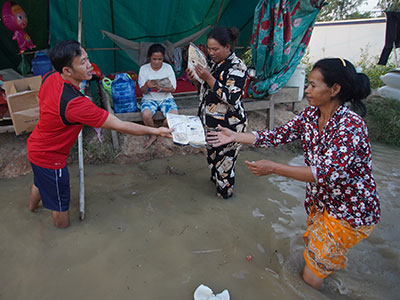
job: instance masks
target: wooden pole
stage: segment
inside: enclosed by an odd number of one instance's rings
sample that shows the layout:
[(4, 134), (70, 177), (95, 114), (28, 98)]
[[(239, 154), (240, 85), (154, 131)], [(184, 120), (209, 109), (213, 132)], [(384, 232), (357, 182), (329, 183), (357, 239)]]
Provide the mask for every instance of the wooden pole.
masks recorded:
[[(78, 137), (78, 156), (79, 164), (80, 186), (80, 198), (79, 196), (80, 215), (79, 217), (81, 221), (84, 220), (85, 215), (85, 211), (84, 184), (84, 172), (83, 151), (83, 137), (82, 130), (81, 130)], [(78, 0), (78, 42), (81, 43), (82, 39), (82, 1)]]
[[(102, 86), (100, 86), (100, 91), (101, 91), (103, 107), (111, 114), (114, 114), (113, 110), (111, 109), (109, 96)], [(118, 133), (116, 131), (112, 130), (111, 129), (112, 142), (114, 150), (117, 152), (119, 149)]]
[(216, 19), (215, 22), (214, 27), (216, 27), (219, 21), (222, 11), (224, 3), (224, 0), (222, 0), (220, 4), (220, 8)]

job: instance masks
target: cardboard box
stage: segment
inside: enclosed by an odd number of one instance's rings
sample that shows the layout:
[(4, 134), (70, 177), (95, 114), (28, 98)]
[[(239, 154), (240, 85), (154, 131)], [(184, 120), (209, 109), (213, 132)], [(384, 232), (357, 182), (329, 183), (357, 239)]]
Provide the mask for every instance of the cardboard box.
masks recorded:
[(35, 76), (9, 81), (5, 81), (3, 87), (6, 92), (9, 112), (11, 117), (16, 135), (31, 132), (34, 128), (39, 119), (38, 91), (41, 85), (41, 76)]

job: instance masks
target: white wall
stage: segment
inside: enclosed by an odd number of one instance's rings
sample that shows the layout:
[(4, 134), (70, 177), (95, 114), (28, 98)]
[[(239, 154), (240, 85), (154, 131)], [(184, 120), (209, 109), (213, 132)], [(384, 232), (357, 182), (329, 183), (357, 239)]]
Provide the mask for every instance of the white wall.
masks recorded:
[(328, 57), (340, 57), (345, 58), (354, 63), (360, 62), (361, 47), (365, 50), (368, 48), (368, 53), (370, 57), (380, 55), (385, 43), (386, 18), (375, 18), (373, 19), (347, 20), (345, 21), (317, 22), (315, 25), (310, 42), (308, 47), (310, 60), (313, 63), (320, 59)]

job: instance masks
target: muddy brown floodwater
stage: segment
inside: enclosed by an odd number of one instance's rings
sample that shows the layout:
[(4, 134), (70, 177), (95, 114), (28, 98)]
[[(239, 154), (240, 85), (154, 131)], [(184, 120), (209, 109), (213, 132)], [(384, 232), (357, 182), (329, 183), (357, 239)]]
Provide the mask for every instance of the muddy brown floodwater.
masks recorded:
[(182, 155), (135, 164), (85, 165), (86, 217), (83, 222), (79, 222), (79, 178), (77, 165), (70, 166), (72, 194), (70, 229), (62, 230), (54, 228), (49, 211), (41, 209), (35, 214), (27, 211), (27, 197), (32, 178), (31, 174), (12, 179), (0, 179), (1, 200), (0, 221), (0, 299), (163, 299), (193, 299), (193, 292), (201, 284), (208, 285), (216, 294), (227, 288), (233, 300), (279, 299), (398, 299), (400, 292), (400, 241), (399, 203), (400, 149), (373, 144), (374, 173), (382, 201), (382, 220), (369, 239), (363, 241), (350, 251), (348, 268), (329, 277), (321, 291), (315, 291), (303, 282), (300, 275), (304, 262), (302, 256), (306, 216), (303, 205), (305, 184), (277, 176), (255, 177), (247, 169), (243, 161), (267, 158), (277, 161), (301, 165), (303, 160), (300, 154), (278, 149), (246, 149), (240, 153), (234, 197), (230, 200), (221, 200), (215, 196), (215, 189), (209, 179), (209, 172), (204, 155)]

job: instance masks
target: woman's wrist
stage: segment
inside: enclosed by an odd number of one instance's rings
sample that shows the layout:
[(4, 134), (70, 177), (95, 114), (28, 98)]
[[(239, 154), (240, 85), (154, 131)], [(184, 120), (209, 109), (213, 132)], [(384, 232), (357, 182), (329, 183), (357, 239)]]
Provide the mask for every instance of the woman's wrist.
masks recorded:
[(236, 132), (234, 132), (233, 137), (233, 142), (238, 142), (238, 133)]
[(285, 165), (277, 163), (274, 162), (271, 167), (271, 173), (273, 174), (280, 175), (280, 174), (282, 170), (285, 166)]

